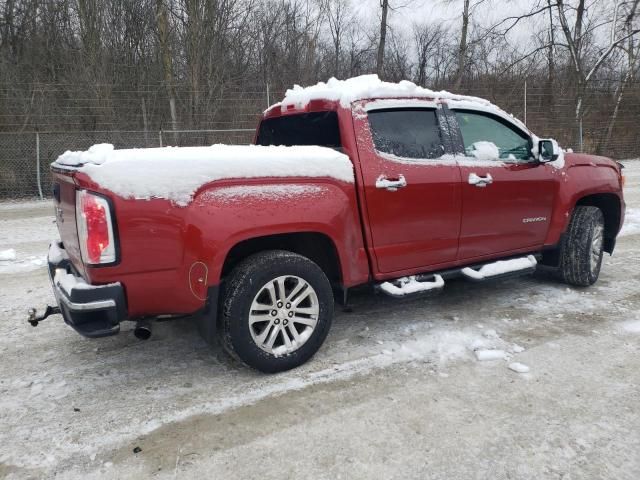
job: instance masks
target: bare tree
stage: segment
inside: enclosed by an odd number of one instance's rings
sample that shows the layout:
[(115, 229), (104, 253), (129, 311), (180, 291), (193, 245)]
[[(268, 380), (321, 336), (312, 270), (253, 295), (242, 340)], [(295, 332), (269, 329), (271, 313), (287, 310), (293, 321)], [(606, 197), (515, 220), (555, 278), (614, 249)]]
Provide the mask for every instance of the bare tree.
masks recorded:
[(156, 11), (157, 28), (164, 81), (169, 100), (172, 130), (177, 130), (177, 124), (176, 97), (173, 76), (173, 62), (172, 55), (169, 43), (169, 25), (167, 9), (164, 0), (157, 0)]
[[(602, 25), (609, 25), (609, 32), (607, 44), (602, 48), (591, 62), (587, 56), (588, 51), (584, 47), (584, 42), (587, 37), (583, 31), (585, 19), (585, 0), (579, 0), (576, 6), (567, 4), (565, 0), (557, 0), (557, 13), (566, 44), (569, 51), (572, 65), (572, 72), (576, 87), (574, 99), (575, 103), (575, 119), (576, 131), (574, 143), (579, 149), (583, 149), (583, 138), (582, 123), (584, 112), (584, 102), (587, 89), (593, 79), (600, 69), (616, 48), (628, 39), (634, 37), (640, 30), (635, 28), (625, 29), (620, 27), (620, 10), (621, 4), (620, 0), (614, 0), (610, 18), (603, 22), (598, 19), (596, 25), (590, 27), (590, 32)], [(630, 24), (636, 14), (638, 2), (634, 1), (627, 17), (622, 20), (626, 23), (628, 18)], [(575, 10), (575, 19), (571, 27), (567, 15), (568, 10)]]
[(413, 28), (413, 39), (415, 44), (416, 54), (416, 65), (415, 80), (418, 85), (426, 85), (428, 77), (428, 68), (430, 61), (433, 61), (436, 56), (437, 49), (444, 34), (444, 30), (441, 24), (422, 24), (414, 23)]
[(467, 38), (469, 25), (469, 14), (470, 0), (463, 0), (462, 21), (460, 40), (458, 48), (458, 63), (454, 85), (456, 89), (460, 88), (465, 68), (468, 46)]
[(389, 0), (380, 0), (381, 12), (380, 32), (376, 63), (376, 73), (380, 76), (382, 75), (384, 66), (384, 59), (385, 49), (387, 30), (387, 19), (389, 7)]
[(615, 94), (615, 105), (609, 119), (605, 135), (603, 140), (598, 147), (598, 153), (602, 154), (606, 152), (609, 146), (613, 132), (620, 110), (621, 104), (627, 88), (635, 77), (637, 72), (640, 67), (638, 60), (640, 56), (640, 42), (636, 42), (634, 36), (630, 35), (633, 30), (633, 25), (640, 0), (634, 0), (622, 6), (626, 8), (625, 17), (625, 28), (628, 38), (625, 47), (624, 43), (620, 45), (621, 49), (626, 53), (627, 65), (627, 70), (622, 81)]
[(333, 75), (337, 77), (340, 76), (342, 51), (343, 44), (346, 31), (349, 27), (352, 20), (348, 0), (324, 0), (324, 7), (333, 47)]

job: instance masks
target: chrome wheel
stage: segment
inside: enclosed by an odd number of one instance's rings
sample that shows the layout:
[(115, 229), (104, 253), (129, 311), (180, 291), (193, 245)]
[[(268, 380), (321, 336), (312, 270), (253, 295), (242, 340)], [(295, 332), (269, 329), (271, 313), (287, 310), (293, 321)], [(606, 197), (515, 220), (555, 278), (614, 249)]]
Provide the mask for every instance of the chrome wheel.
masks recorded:
[(308, 282), (298, 276), (286, 275), (275, 278), (263, 285), (254, 298), (250, 308), (249, 317), (249, 329), (253, 340), (258, 347), (264, 351), (276, 356), (292, 353), (306, 343), (314, 331), (318, 321), (319, 311), (319, 302), (316, 292)]
[(598, 269), (598, 268), (602, 254), (603, 240), (604, 229), (603, 224), (599, 223), (595, 225), (592, 237), (591, 247), (590, 254), (590, 265), (591, 273), (595, 275)]

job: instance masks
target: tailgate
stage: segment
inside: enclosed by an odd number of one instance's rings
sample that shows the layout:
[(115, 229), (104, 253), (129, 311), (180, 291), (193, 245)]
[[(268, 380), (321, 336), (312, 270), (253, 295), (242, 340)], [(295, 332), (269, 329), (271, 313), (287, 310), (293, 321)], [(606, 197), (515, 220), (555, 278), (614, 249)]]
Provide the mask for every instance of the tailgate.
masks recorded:
[(72, 263), (79, 274), (85, 277), (84, 266), (82, 262), (77, 229), (76, 218), (76, 184), (74, 180), (75, 169), (64, 169), (52, 167), (53, 187), (53, 198), (56, 215), (56, 221), (60, 237), (66, 251)]

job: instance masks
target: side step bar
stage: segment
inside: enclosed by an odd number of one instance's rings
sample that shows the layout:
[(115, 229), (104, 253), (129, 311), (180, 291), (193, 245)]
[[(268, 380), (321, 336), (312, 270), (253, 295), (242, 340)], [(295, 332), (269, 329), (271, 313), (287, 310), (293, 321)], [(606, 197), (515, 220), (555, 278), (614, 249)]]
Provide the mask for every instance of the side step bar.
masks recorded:
[(528, 255), (527, 257), (523, 257), (506, 260), (502, 260), (486, 264), (482, 266), (477, 270), (469, 267), (462, 268), (461, 273), (464, 277), (477, 282), (493, 279), (509, 277), (516, 275), (522, 275), (535, 272), (537, 261), (533, 255)]
[(444, 279), (449, 279), (460, 277), (476, 282), (501, 279), (524, 275), (532, 273), (536, 270), (537, 258), (533, 255), (528, 255), (524, 257), (518, 257), (465, 267), (451, 269), (434, 273), (409, 276), (386, 281), (375, 285), (376, 290), (395, 298), (405, 298), (414, 296), (437, 293), (443, 290), (445, 283)]
[(437, 293), (443, 289), (445, 283), (441, 275), (432, 275), (430, 280), (417, 276), (402, 277), (394, 280), (384, 282), (377, 285), (377, 289), (390, 296), (396, 298), (401, 298), (420, 294), (423, 295), (429, 293)]

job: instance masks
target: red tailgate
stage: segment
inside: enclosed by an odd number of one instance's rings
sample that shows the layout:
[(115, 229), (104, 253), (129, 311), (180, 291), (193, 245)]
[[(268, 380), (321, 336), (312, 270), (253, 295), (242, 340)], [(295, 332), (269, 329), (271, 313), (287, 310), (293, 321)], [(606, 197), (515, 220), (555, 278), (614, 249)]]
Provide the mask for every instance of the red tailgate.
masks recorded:
[(76, 218), (76, 185), (74, 179), (74, 174), (75, 170), (52, 167), (53, 183), (54, 203), (56, 215), (56, 221), (61, 240), (70, 259), (77, 270), (83, 277), (85, 276), (84, 267), (82, 262), (77, 229)]

